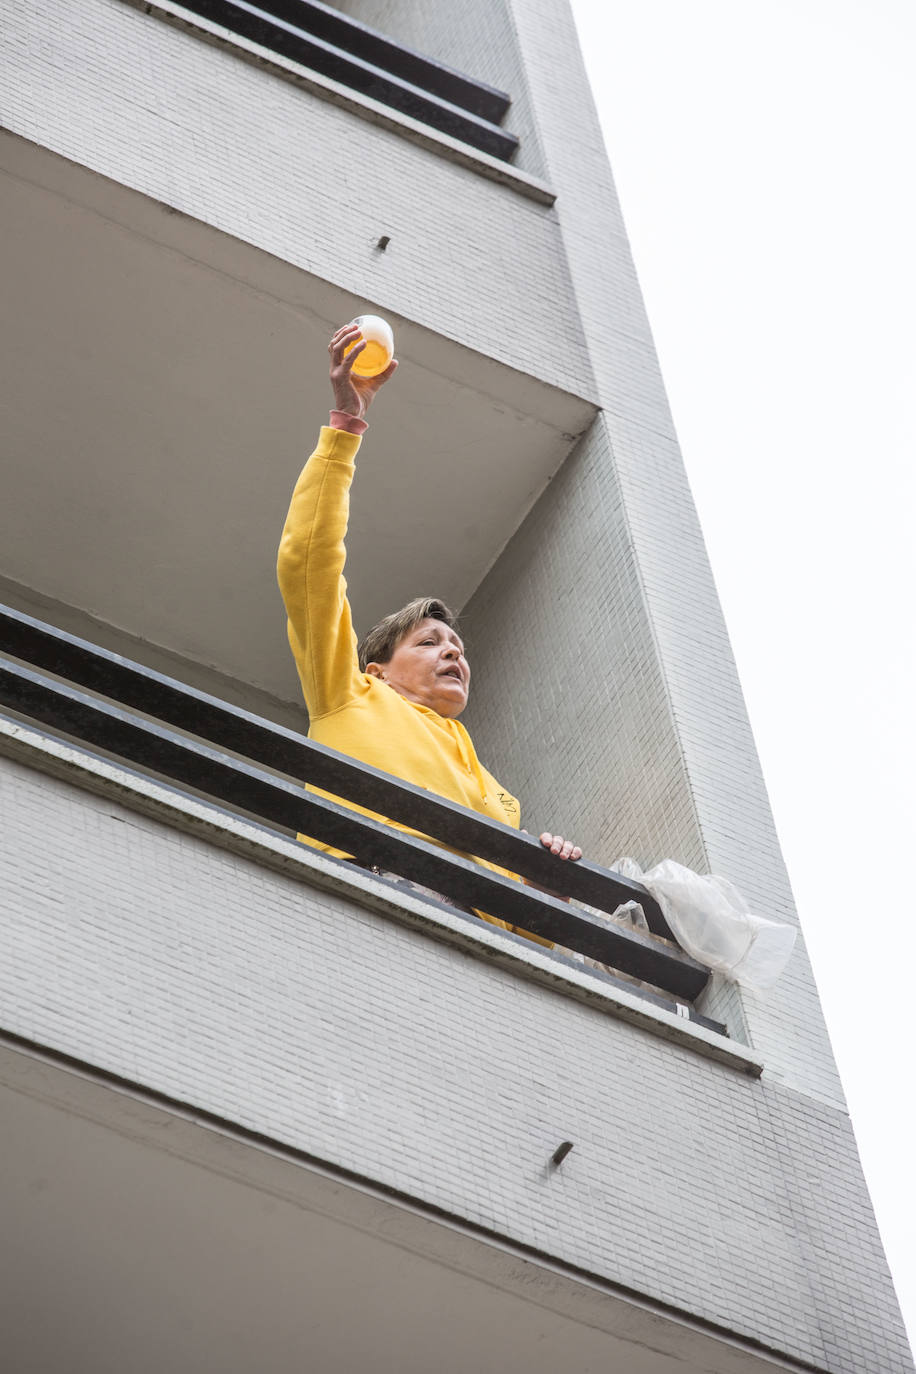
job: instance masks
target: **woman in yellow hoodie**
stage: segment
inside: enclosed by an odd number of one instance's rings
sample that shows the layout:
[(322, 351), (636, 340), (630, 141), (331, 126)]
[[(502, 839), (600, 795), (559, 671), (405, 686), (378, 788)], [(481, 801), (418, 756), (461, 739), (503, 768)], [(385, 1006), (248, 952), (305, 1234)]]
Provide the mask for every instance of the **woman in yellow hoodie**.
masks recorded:
[[(295, 487), (279, 550), (278, 577), (288, 616), (288, 635), (310, 717), (310, 738), (516, 829), (520, 823), (520, 805), (480, 763), (468, 732), (457, 720), (468, 700), (470, 670), (452, 612), (436, 598), (419, 598), (377, 624), (358, 646), (353, 628), (344, 573), (350, 487), (369, 403), (398, 367), (396, 360), (377, 378), (354, 377), (351, 366), (364, 347), (356, 324), (337, 330), (329, 345), (335, 407)], [(582, 850), (564, 837), (544, 832), (540, 843), (563, 859), (579, 859)]]

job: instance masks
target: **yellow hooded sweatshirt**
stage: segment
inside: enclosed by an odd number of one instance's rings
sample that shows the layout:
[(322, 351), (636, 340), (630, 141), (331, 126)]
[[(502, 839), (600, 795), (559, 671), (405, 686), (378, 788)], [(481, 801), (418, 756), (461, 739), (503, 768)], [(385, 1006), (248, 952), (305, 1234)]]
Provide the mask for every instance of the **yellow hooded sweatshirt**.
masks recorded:
[[(342, 430), (322, 427), (319, 440), (296, 485), (281, 540), (278, 561), (278, 578), (288, 616), (288, 635), (310, 717), (309, 738), (516, 829), (521, 821), (519, 804), (480, 763), (467, 730), (459, 722), (406, 699), (380, 679), (360, 671), (344, 572), (350, 489), (361, 437)], [(343, 799), (313, 787), (317, 793), (413, 835), (417, 832)], [(300, 835), (302, 840), (342, 858), (342, 852)], [(479, 912), (487, 922), (512, 930), (517, 928)], [(548, 946), (549, 942), (521, 930), (517, 932)], [(495, 864), (476, 860), (496, 872), (507, 873)]]

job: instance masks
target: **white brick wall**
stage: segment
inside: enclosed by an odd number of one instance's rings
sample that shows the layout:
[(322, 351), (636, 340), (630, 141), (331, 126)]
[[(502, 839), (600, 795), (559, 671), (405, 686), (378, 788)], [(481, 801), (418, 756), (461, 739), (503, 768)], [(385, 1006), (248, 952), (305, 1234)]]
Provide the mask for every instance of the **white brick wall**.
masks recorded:
[[(26, 0), (7, 16), (4, 36), (7, 65), (4, 122), (14, 132), (337, 284), (366, 300), (581, 395), (591, 386), (555, 212), (259, 68), (227, 48), (214, 47), (118, 0), (86, 0), (77, 7), (55, 0)], [(392, 237), (386, 253), (373, 251), (381, 234)]]
[[(603, 413), (468, 606), (468, 631), (477, 651), (475, 690), (480, 709), (470, 719), (483, 757), (522, 794), (531, 823), (576, 832), (603, 863), (627, 851), (646, 863), (668, 857), (732, 878), (762, 915), (797, 921), (727, 634), (677, 443), (570, 14), (550, 0), (514, 0), (514, 24), (531, 91), (586, 341)], [(765, 998), (737, 994), (730, 986), (714, 986), (707, 1007), (763, 1053), (773, 1075), (814, 1096), (842, 1105), (842, 1094), (804, 947), (800, 941), (787, 973)]]
[[(3, 759), (0, 763), (2, 937), (0, 1000), (4, 1028), (248, 1127), (571, 1263), (832, 1371), (911, 1370), (846, 1114), (764, 1080), (753, 1080), (468, 954), (127, 810), (120, 804)], [(544, 1168), (562, 1139), (576, 1142), (561, 1171)], [(861, 1302), (862, 1274), (869, 1275), (868, 1303)]]

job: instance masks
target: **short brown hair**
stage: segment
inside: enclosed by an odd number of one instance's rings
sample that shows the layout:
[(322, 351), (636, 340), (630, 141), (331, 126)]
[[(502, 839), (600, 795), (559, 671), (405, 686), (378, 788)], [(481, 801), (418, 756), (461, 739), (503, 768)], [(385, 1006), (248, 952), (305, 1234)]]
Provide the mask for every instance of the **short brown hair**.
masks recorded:
[(437, 619), (453, 630), (457, 630), (457, 616), (438, 598), (421, 597), (411, 601), (400, 610), (383, 618), (365, 635), (358, 647), (359, 667), (364, 672), (370, 662), (388, 663), (402, 639), (426, 619)]

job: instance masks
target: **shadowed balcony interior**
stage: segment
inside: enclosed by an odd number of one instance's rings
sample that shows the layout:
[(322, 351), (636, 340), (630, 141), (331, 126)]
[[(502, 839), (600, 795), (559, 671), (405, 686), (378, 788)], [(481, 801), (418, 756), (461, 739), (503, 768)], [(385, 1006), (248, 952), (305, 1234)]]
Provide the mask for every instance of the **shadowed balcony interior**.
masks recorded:
[[(36, 593), (38, 613), (55, 602), (66, 627), (95, 640), (106, 625), (131, 638), (129, 654), (184, 677), (171, 654), (196, 667), (221, 697), (242, 683), (261, 712), (291, 723), (305, 719), (275, 577), (275, 555), (290, 492), (329, 408), (327, 341), (333, 329), (368, 305), (350, 292), (35, 146), (8, 139), (9, 166), (2, 185), (7, 225), (5, 259), (8, 308), (19, 324), (6, 334), (2, 361), (10, 398), (5, 420), (5, 500), (0, 505), (0, 579)], [(372, 416), (371, 448), (360, 465), (347, 542), (350, 597), (359, 632), (417, 593), (417, 572), (449, 605), (462, 609), (595, 415), (594, 403), (459, 345), (389, 311), (402, 364), (397, 384)], [(448, 538), (442, 538), (441, 495), (447, 497)]]

